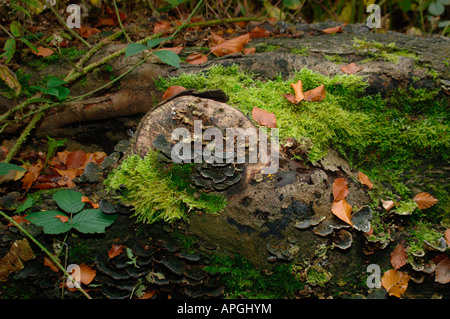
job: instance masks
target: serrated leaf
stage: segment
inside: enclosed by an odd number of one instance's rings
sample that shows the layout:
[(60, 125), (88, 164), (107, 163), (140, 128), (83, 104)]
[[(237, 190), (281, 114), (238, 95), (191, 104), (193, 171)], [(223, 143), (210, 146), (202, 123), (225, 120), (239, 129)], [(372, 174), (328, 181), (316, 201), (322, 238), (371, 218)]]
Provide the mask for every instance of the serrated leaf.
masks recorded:
[(167, 37), (165, 38), (161, 38), (151, 39), (147, 41), (147, 47), (151, 49), (152, 48), (167, 40), (170, 40), (171, 38), (172, 37)]
[(43, 227), (44, 233), (49, 234), (58, 234), (68, 232), (72, 227), (71, 223), (65, 223), (55, 216), (64, 216), (68, 218), (64, 213), (56, 211), (42, 211), (40, 212), (32, 213), (25, 217), (29, 221), (36, 225)]
[(11, 170), (18, 171), (28, 171), (24, 168), (13, 164), (0, 162), (0, 175), (8, 175)]
[(69, 213), (76, 213), (83, 209), (85, 205), (86, 204), (82, 202), (82, 198), (83, 194), (79, 192), (71, 190), (64, 190), (58, 192), (54, 194), (53, 198), (58, 206), (66, 212)]
[(175, 53), (169, 50), (160, 50), (153, 53), (163, 62), (167, 64), (177, 68), (181, 68), (180, 65), (180, 60), (179, 56)]
[(117, 215), (109, 215), (105, 214), (99, 209), (86, 209), (77, 214), (72, 220), (72, 224), (74, 228), (83, 233), (104, 233), (106, 227), (110, 226), (116, 219)]
[(34, 203), (34, 199), (32, 197), (28, 197), (16, 210), (16, 213), (20, 213), (23, 212), (29, 208), (31, 208), (32, 207)]
[(126, 48), (125, 55), (125, 57), (128, 57), (139, 53), (147, 49), (148, 49), (148, 47), (142, 44), (138, 43), (129, 43)]

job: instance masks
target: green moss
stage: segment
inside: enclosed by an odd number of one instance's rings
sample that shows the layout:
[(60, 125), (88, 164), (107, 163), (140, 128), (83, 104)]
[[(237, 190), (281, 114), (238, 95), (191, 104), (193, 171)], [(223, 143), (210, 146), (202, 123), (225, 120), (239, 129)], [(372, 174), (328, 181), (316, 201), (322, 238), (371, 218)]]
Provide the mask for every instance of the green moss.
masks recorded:
[(307, 47), (297, 48), (291, 49), (290, 53), (295, 54), (303, 56), (309, 56), (308, 50), (309, 52), (310, 47), (306, 46)]
[[(47, 57), (37, 58), (39, 59), (34, 59), (28, 63), (31, 66), (40, 70), (46, 67), (50, 64), (60, 61), (66, 63), (66, 61), (59, 55), (55, 53)], [(75, 62), (77, 60), (87, 52), (86, 50), (79, 50), (78, 48), (74, 47), (70, 47), (68, 48), (64, 48), (60, 50), (61, 54), (65, 56), (70, 60)]]
[(288, 264), (280, 264), (275, 267), (270, 275), (262, 271), (257, 269), (248, 261), (239, 255), (231, 257), (227, 256), (213, 255), (209, 266), (204, 267), (204, 270), (221, 274), (220, 278), (223, 282), (226, 288), (226, 294), (227, 298), (250, 298), (265, 299), (292, 298), (299, 290), (303, 289), (304, 283), (297, 279), (291, 271), (292, 265)]
[(412, 59), (416, 62), (418, 61), (418, 57), (415, 53), (408, 50), (402, 49), (397, 48), (394, 42), (386, 45), (375, 41), (367, 41), (367, 39), (363, 39), (353, 38), (353, 49), (363, 51), (369, 55), (369, 59), (364, 61), (382, 60), (391, 62), (396, 63), (398, 62), (398, 57), (401, 56), (407, 57)]
[(273, 45), (264, 43), (261, 43), (255, 47), (257, 53), (268, 52), (278, 49), (281, 46), (277, 45)]
[(330, 61), (337, 64), (344, 64), (342, 63), (349, 64), (348, 59), (342, 57), (337, 54), (330, 56), (332, 55), (328, 55), (324, 54), (323, 57), (325, 60)]
[(225, 207), (226, 203), (225, 199), (221, 196), (211, 194), (199, 193), (194, 189), (190, 187), (188, 180), (188, 175), (191, 168), (189, 165), (180, 165), (174, 164), (166, 168), (156, 160), (156, 152), (149, 152), (147, 156), (143, 159), (136, 155), (130, 156), (124, 160), (118, 168), (112, 171), (105, 182), (105, 185), (110, 189), (115, 190), (125, 188), (122, 192), (121, 200), (134, 206), (135, 214), (137, 220), (145, 223), (152, 223), (159, 220), (163, 220), (169, 222), (179, 219), (185, 219), (188, 212), (200, 210), (206, 213), (217, 213)]
[(318, 265), (312, 265), (307, 271), (306, 275), (307, 277), (307, 282), (314, 286), (319, 285), (317, 286), (324, 287), (327, 282), (331, 279), (332, 275), (327, 271), (325, 269)]
[(409, 246), (409, 252), (416, 252), (424, 248), (424, 242), (426, 241), (431, 244), (437, 246), (439, 239), (443, 237), (443, 233), (436, 230), (433, 225), (426, 221), (422, 220), (421, 222), (416, 223), (412, 226), (411, 226), (406, 230), (409, 235), (406, 241), (407, 246)]

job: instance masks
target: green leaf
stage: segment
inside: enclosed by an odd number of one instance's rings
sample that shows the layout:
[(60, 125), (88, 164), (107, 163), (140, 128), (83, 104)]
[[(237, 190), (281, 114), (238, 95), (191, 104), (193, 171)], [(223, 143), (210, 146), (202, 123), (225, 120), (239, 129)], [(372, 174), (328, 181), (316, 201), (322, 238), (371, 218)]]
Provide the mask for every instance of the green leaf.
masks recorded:
[(163, 62), (169, 65), (173, 66), (177, 68), (180, 68), (180, 60), (179, 56), (175, 53), (169, 50), (162, 50), (154, 52), (157, 57)]
[(37, 0), (20, 0), (23, 2), (33, 7), (40, 9), (42, 9), (42, 4)]
[(11, 170), (18, 171), (28, 171), (24, 168), (13, 164), (0, 162), (0, 175), (8, 175)]
[(57, 98), (58, 96), (59, 100), (64, 100), (70, 93), (70, 89), (69, 89), (65, 87), (59, 86), (54, 88), (57, 89), (58, 93)]
[(17, 78), (16, 74), (6, 66), (0, 64), (0, 79), (4, 81), (10, 89), (14, 90), (14, 91), (17, 97), (19, 95), (21, 91), (21, 87), (20, 83)]
[(50, 88), (60, 86), (66, 84), (67, 82), (62, 80), (58, 78), (50, 78), (47, 83), (47, 87)]
[[(24, 8), (22, 6), (11, 3), (10, 2), (10, 7), (11, 7), (16, 10), (23, 12), (25, 14), (31, 19), (31, 16), (29, 12)], [(11, 11), (14, 12), (14, 11), (15, 10)]]
[(283, 0), (283, 5), (289, 9), (292, 10), (297, 10), (300, 5), (300, 1), (298, 0)]
[(171, 37), (167, 37), (165, 38), (161, 38), (151, 39), (147, 41), (147, 47), (151, 49), (152, 48), (158, 45), (162, 42), (172, 39)]
[(71, 190), (65, 190), (57, 192), (53, 196), (53, 198), (59, 207), (68, 213), (76, 213), (83, 209), (85, 205), (86, 204), (81, 201), (83, 194), (79, 192)]
[(68, 231), (72, 228), (70, 221), (64, 223), (58, 218), (54, 216), (58, 215), (68, 217), (64, 213), (56, 211), (43, 211), (39, 212), (33, 213), (25, 217), (29, 221), (36, 225), (43, 227), (44, 233), (49, 234), (57, 234), (64, 233)]
[(125, 57), (128, 57), (136, 54), (148, 49), (148, 47), (142, 44), (138, 43), (129, 43), (126, 48), (125, 55)]
[(10, 38), (6, 40), (4, 47), (5, 55), (7, 58), (6, 63), (9, 63), (12, 59), (16, 50), (16, 42), (14, 38)]
[(18, 208), (17, 206), (16, 213), (20, 213), (23, 212), (28, 209), (32, 207), (34, 203), (34, 199), (32, 197), (28, 197)]
[(17, 21), (13, 21), (10, 26), (10, 28), (11, 32), (14, 37), (20, 37), (21, 35), (20, 27), (20, 23)]
[(445, 7), (440, 3), (436, 1), (434, 2), (432, 2), (428, 8), (428, 10), (431, 14), (435, 16), (439, 16), (443, 14), (445, 10)]
[(32, 51), (37, 52), (38, 50), (31, 42), (26, 39), (22, 37), (23, 38), (18, 39), (21, 41), (29, 47)]
[(77, 214), (72, 220), (72, 224), (74, 228), (83, 233), (104, 233), (106, 227), (110, 226), (116, 219), (117, 215), (109, 215), (105, 214), (99, 209), (86, 209)]
[(45, 94), (52, 95), (58, 97), (59, 95), (59, 91), (55, 88), (48, 88), (41, 91), (44, 92)]

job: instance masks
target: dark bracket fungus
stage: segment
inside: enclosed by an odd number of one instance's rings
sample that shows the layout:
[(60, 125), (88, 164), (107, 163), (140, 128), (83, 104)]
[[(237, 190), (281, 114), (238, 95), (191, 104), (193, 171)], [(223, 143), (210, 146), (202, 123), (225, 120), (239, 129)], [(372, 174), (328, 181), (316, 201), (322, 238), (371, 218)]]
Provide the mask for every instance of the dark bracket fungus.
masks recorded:
[(370, 220), (372, 219), (372, 210), (370, 206), (363, 206), (363, 207), (353, 214), (352, 217), (351, 221), (352, 221), (354, 227), (358, 230), (364, 232), (369, 232), (371, 228)]
[(345, 250), (351, 247), (353, 241), (352, 236), (352, 234), (348, 231), (344, 229), (342, 229), (337, 232), (336, 236), (333, 241), (333, 246), (337, 247), (341, 249)]

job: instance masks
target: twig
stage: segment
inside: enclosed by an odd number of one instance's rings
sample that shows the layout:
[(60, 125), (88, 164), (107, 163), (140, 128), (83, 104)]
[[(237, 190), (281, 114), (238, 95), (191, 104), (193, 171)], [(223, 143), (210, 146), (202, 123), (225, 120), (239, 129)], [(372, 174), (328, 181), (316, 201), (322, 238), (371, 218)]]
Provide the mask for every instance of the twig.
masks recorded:
[(56, 17), (57, 19), (69, 33), (79, 40), (85, 45), (88, 47), (91, 47), (91, 45), (71, 28), (69, 28), (64, 20), (59, 14), (55, 8), (53, 8), (53, 6), (45, 0), (39, 0), (42, 4), (46, 5), (53, 13)]
[[(44, 246), (19, 224), (10, 217), (7, 214), (0, 210), (0, 215), (7, 219), (7, 220), (15, 226), (32, 241), (51, 259), (52, 263), (56, 265), (64, 274), (64, 275), (68, 277), (71, 276), (66, 270), (60, 263), (57, 258), (54, 257)], [(74, 286), (87, 298), (92, 299), (86, 291), (82, 288), (77, 285)]]
[(128, 35), (125, 31), (124, 27), (123, 27), (119, 12), (117, 5), (116, 0), (113, 0), (114, 5), (115, 9), (115, 11), (120, 27), (122, 30), (128, 42), (130, 43), (132, 42)]

